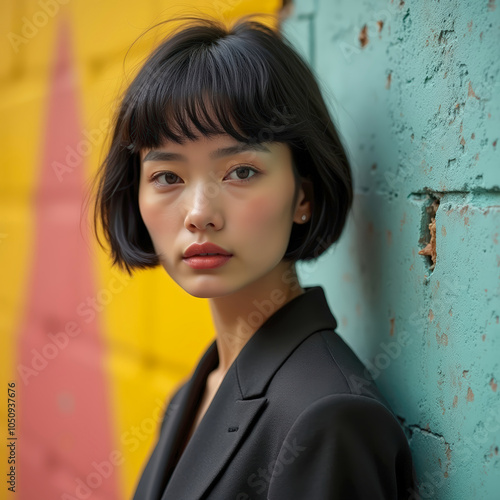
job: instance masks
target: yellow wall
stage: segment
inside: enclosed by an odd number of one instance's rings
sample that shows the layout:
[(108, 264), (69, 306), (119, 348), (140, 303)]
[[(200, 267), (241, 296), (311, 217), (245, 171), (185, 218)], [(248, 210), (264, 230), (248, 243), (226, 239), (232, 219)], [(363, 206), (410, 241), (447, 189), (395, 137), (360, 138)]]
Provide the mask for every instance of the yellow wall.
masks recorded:
[[(8, 381), (18, 381), (18, 331), (27, 314), (26, 303), (29, 294), (44, 294), (43, 288), (30, 290), (30, 270), (34, 255), (34, 223), (33, 194), (39, 180), (40, 157), (45, 146), (45, 119), (50, 112), (48, 98), (58, 30), (65, 19), (69, 24), (76, 79), (74, 83), (82, 133), (99, 130), (99, 141), (83, 159), (84, 177), (89, 181), (103, 157), (107, 128), (116, 105), (116, 96), (132, 78), (137, 67), (154, 45), (154, 32), (137, 42), (124, 61), (126, 51), (142, 32), (158, 22), (180, 14), (197, 14), (204, 12), (229, 20), (250, 12), (276, 13), (280, 6), (278, 0), (195, 2), (178, 3), (165, 0), (147, 0), (140, 2), (121, 0), (3, 0), (0, 9), (0, 137), (2, 148), (0, 191), (0, 369), (4, 389)], [(214, 335), (207, 301), (189, 296), (168, 277), (162, 268), (138, 272), (131, 278), (110, 266), (109, 258), (89, 236), (82, 239), (81, 244), (92, 260), (94, 292), (109, 290), (119, 274), (122, 285), (97, 317), (104, 347), (103, 359), (96, 360), (103, 372), (109, 391), (111, 450), (121, 450), (126, 459), (118, 470), (121, 498), (130, 498), (138, 475), (155, 437), (154, 433), (142, 433), (143, 439), (132, 440), (133, 429), (153, 416), (179, 382), (189, 374)], [(6, 430), (6, 396), (0, 408), (0, 426)], [(26, 406), (26, 419), (37, 419), (36, 406)], [(39, 486), (39, 500), (46, 498), (43, 484)], [(30, 480), (19, 471), (18, 483)], [(73, 224), (80, 225), (80, 214), (75, 214)], [(60, 311), (61, 317), (66, 317), (68, 311)], [(78, 269), (79, 263), (75, 256), (74, 266)], [(6, 493), (2, 485), (0, 499)], [(41, 390), (49, 389), (41, 383)]]

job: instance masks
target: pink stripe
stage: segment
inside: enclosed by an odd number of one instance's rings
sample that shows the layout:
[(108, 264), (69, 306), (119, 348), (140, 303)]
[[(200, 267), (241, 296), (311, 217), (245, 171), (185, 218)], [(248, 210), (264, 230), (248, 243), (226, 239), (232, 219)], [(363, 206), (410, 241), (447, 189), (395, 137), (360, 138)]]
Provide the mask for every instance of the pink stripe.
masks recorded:
[[(71, 40), (71, 24), (60, 15), (53, 21), (60, 21), (54, 65), (52, 69), (44, 128), (45, 136), (41, 154), (40, 176), (33, 201), (35, 234), (25, 313), (19, 334), (17, 387), (18, 391), (18, 451), (17, 488), (20, 499), (55, 500), (65, 492), (75, 498), (118, 500), (121, 466), (102, 467), (99, 473), (94, 465), (109, 460), (109, 455), (118, 445), (112, 441), (108, 380), (103, 367), (104, 349), (97, 317), (92, 320), (78, 313), (80, 304), (97, 295), (87, 236), (83, 222), (80, 229), (80, 213), (83, 196), (85, 163), (89, 153), (83, 146), (95, 147), (85, 137), (77, 104), (81, 99)], [(81, 329), (79, 334), (70, 338), (72, 321)], [(55, 168), (65, 166), (73, 170), (56, 173)], [(72, 157), (69, 151), (77, 151)]]

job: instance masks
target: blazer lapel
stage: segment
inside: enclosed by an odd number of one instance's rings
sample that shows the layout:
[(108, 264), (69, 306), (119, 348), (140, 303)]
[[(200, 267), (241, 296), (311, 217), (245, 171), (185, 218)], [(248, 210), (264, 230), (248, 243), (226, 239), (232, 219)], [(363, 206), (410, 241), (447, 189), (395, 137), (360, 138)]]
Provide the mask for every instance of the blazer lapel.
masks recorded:
[[(318, 331), (336, 328), (337, 324), (330, 310), (321, 286), (304, 287), (305, 293), (288, 302), (268, 318), (247, 342), (227, 372), (208, 409), (188, 443), (172, 474), (171, 467), (174, 462), (173, 451), (178, 448), (178, 440), (184, 436), (203, 389), (208, 373), (218, 366), (218, 356), (215, 341), (208, 349), (193, 376), (179, 399), (179, 409), (166, 424), (163, 440), (158, 446), (161, 451), (155, 463), (154, 477), (164, 477), (163, 483), (154, 486), (161, 487), (168, 483), (161, 500), (199, 500), (232, 457), (242, 439), (246, 438), (266, 405), (265, 391), (275, 373), (297, 346), (309, 336)], [(156, 488), (148, 498), (161, 498)]]
[(242, 439), (247, 436), (247, 431), (258, 417), (266, 402), (266, 398), (243, 400), (239, 388), (235, 370), (230, 368), (226, 375), (208, 409), (188, 443), (172, 475), (161, 500), (191, 500), (200, 499), (223, 468), (229, 461)]
[(204, 354), (191, 378), (180, 390), (175, 404), (170, 407), (156, 446), (148, 464), (151, 470), (150, 478), (153, 478), (145, 484), (145, 493), (143, 498), (154, 499), (160, 499), (171, 476), (177, 460), (176, 452), (179, 448), (180, 440), (187, 434), (187, 426), (197, 405), (198, 400), (202, 394), (208, 374), (217, 366), (218, 358), (215, 341), (213, 342)]

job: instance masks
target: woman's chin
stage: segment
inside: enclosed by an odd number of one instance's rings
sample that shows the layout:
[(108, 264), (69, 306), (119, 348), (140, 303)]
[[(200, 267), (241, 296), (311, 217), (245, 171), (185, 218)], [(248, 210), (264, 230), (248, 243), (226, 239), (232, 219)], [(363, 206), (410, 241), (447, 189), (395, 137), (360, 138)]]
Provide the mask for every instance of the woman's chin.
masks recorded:
[(198, 278), (187, 280), (180, 280), (175, 282), (187, 293), (194, 297), (201, 298), (213, 298), (225, 296), (234, 292), (234, 287), (231, 288), (227, 283), (222, 283), (220, 279), (212, 279), (215, 277), (196, 277)]

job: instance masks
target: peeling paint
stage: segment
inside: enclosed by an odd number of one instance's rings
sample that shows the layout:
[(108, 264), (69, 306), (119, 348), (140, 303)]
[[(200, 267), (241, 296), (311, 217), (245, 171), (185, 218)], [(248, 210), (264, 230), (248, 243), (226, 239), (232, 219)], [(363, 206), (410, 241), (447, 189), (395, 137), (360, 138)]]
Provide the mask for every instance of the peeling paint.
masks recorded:
[(480, 99), (475, 93), (473, 89), (470, 81), (469, 80), (468, 89), (468, 97), (473, 97), (479, 100)]
[(439, 200), (435, 199), (429, 207), (428, 206), (426, 212), (433, 214), (431, 217), (431, 221), (428, 225), (430, 234), (430, 240), (424, 248), (418, 252), (420, 256), (421, 255), (431, 256), (432, 264), (430, 267), (431, 272), (436, 264), (437, 259), (436, 246), (436, 225), (435, 216), (437, 209), (439, 205)]
[(389, 73), (387, 77), (385, 88), (388, 89), (390, 89), (391, 85), (392, 75), (392, 73)]
[(365, 24), (362, 28), (360, 33), (359, 35), (359, 39), (361, 47), (364, 48), (369, 42), (367, 31), (367, 25)]
[(446, 333), (444, 333), (440, 336), (436, 331), (436, 339), (438, 344), (441, 345), (447, 346), (448, 344), (448, 337)]
[(471, 402), (474, 401), (474, 394), (471, 388), (472, 387), (468, 387), (466, 399), (467, 402)]

